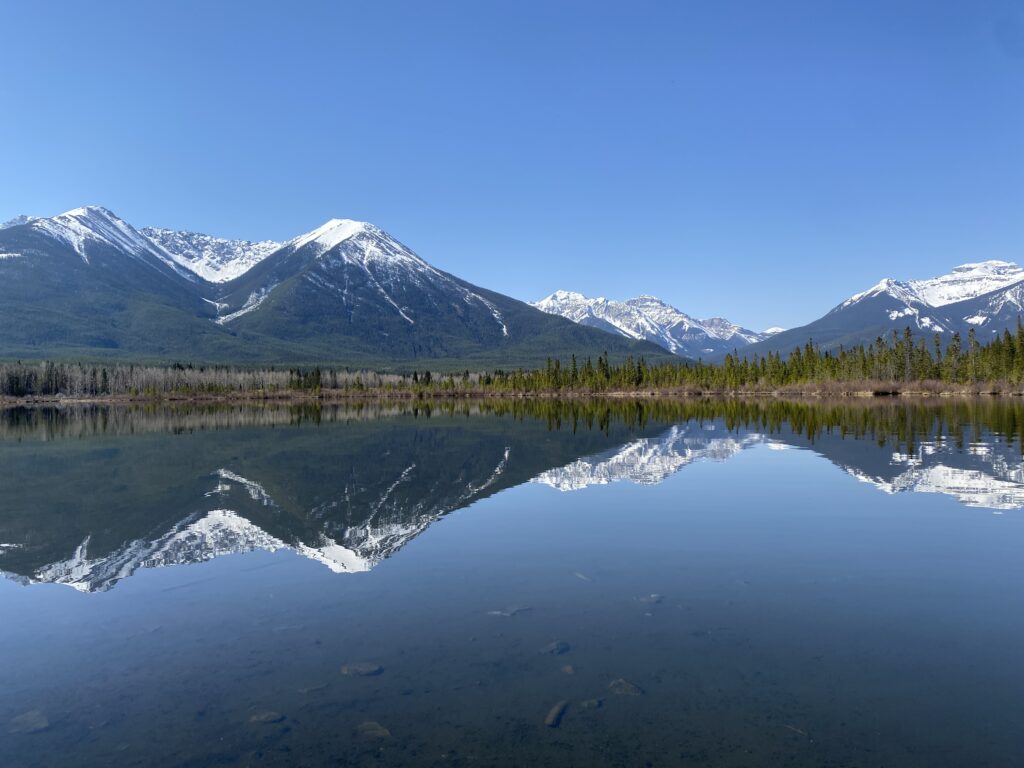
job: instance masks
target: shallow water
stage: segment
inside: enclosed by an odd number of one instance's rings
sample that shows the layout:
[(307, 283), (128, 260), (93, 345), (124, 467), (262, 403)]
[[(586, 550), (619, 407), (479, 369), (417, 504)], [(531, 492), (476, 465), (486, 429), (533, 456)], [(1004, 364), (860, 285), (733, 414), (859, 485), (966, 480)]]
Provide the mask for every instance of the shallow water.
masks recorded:
[[(490, 404), (453, 408), (234, 409), (7, 411), (0, 419), (0, 732), (3, 766), (416, 765), (1010, 766), (1024, 764), (1024, 462), (1021, 450), (1024, 408), (1015, 403), (793, 405), (703, 401), (683, 404)], [(544, 721), (559, 702), (568, 702), (555, 728)]]

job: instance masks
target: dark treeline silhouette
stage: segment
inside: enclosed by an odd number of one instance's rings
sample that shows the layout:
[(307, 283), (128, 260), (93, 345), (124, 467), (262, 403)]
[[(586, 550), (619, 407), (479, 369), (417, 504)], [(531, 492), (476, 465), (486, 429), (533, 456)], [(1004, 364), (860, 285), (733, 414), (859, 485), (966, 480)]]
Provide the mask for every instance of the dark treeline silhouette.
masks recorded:
[(686, 362), (649, 365), (643, 358), (612, 364), (606, 354), (594, 359), (548, 360), (544, 368), (534, 370), (446, 373), (419, 371), (404, 374), (312, 368), (268, 369), (182, 365), (160, 367), (128, 365), (102, 366), (71, 363), (0, 364), (0, 397), (66, 397), (70, 398), (204, 396), (257, 396), (351, 394), (417, 396), (463, 394), (521, 395), (552, 393), (664, 392), (681, 393), (804, 391), (844, 392), (957, 391), (1018, 392), (1024, 387), (1024, 328), (1019, 321), (1015, 333), (1006, 332), (981, 345), (973, 328), (965, 341), (955, 333), (946, 344), (937, 333), (930, 341), (913, 335), (909, 328), (886, 339), (879, 337), (873, 344), (825, 351), (810, 342), (784, 357), (778, 353), (748, 358), (735, 351), (720, 363)]

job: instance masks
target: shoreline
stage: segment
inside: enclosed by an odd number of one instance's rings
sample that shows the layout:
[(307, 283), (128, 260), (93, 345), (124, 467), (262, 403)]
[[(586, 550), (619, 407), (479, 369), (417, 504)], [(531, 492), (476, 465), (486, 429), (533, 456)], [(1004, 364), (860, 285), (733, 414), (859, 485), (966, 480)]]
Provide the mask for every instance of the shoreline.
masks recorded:
[(569, 391), (519, 392), (442, 391), (374, 391), (330, 390), (316, 393), (298, 391), (213, 394), (170, 394), (137, 395), (0, 397), (0, 408), (81, 406), (86, 405), (119, 406), (142, 405), (314, 405), (365, 402), (528, 400), (556, 400), (563, 401), (608, 399), (621, 400), (691, 400), (705, 398), (732, 399), (835, 399), (855, 401), (916, 400), (930, 398), (1016, 398), (1024, 395), (1023, 391), (1008, 391), (988, 386), (980, 386), (969, 389), (932, 390), (928, 389), (835, 389), (828, 387), (767, 390), (624, 390), (597, 392)]

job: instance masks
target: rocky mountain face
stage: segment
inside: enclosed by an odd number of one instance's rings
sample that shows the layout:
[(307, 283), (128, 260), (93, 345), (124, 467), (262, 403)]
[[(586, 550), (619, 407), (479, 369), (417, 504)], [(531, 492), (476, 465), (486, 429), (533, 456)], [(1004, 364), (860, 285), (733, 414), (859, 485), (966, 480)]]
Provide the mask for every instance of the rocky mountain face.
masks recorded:
[(176, 263), (211, 283), (222, 283), (239, 277), (283, 245), (275, 241), (265, 241), (231, 240), (198, 233), (145, 226), (140, 232), (169, 255)]
[(647, 342), (618, 338), (553, 317), (507, 296), (472, 285), (436, 268), (373, 224), (337, 218), (286, 243), (234, 241), (162, 229), (138, 230), (105, 208), (90, 206), (48, 218), (19, 217), (0, 229), (0, 345), (9, 356), (145, 359), (281, 364), (317, 361), (369, 366), (443, 360), (453, 365), (506, 366), (541, 366), (548, 356), (594, 355), (658, 357), (663, 352)]
[(694, 359), (731, 351), (765, 339), (772, 334), (768, 332), (760, 333), (743, 328), (723, 318), (695, 319), (655, 297), (646, 295), (623, 301), (587, 297), (579, 293), (568, 291), (558, 291), (532, 305), (547, 313), (564, 317), (580, 324), (619, 334), (628, 338), (650, 341), (675, 354)]

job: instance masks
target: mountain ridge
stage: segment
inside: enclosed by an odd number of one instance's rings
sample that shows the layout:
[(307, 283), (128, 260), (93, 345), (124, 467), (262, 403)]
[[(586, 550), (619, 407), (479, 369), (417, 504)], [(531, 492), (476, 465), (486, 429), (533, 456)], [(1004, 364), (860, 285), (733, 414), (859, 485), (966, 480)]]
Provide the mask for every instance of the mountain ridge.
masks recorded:
[(720, 317), (703, 320), (695, 319), (653, 295), (645, 294), (623, 301), (611, 300), (603, 297), (591, 298), (577, 292), (559, 290), (531, 305), (548, 313), (561, 316), (583, 325), (600, 328), (626, 337), (650, 341), (677, 355), (693, 358), (703, 357), (745, 346), (765, 339), (768, 335), (746, 329)]
[(381, 367), (436, 360), (446, 367), (540, 366), (550, 356), (643, 356), (653, 360), (664, 354), (656, 345), (614, 337), (546, 314), (508, 296), (476, 286), (437, 268), (374, 224), (336, 218), (285, 243), (233, 241), (202, 235), (150, 228), (148, 236), (101, 206), (86, 206), (49, 218), (20, 217), (0, 230), (0, 352), (12, 358), (76, 357), (80, 358), (279, 364), (325, 362)]
[(941, 343), (948, 343), (956, 332), (965, 337), (973, 328), (982, 342), (992, 335), (1014, 327), (1024, 308), (1024, 269), (1012, 262), (996, 259), (959, 265), (946, 274), (922, 280), (901, 280), (885, 278), (866, 290), (854, 294), (834, 307), (821, 317), (805, 325), (785, 331), (747, 347), (743, 352), (752, 356), (774, 353), (784, 354), (811, 341), (825, 350), (873, 343), (879, 336), (884, 337), (909, 327), (914, 335), (931, 337), (938, 334)]

